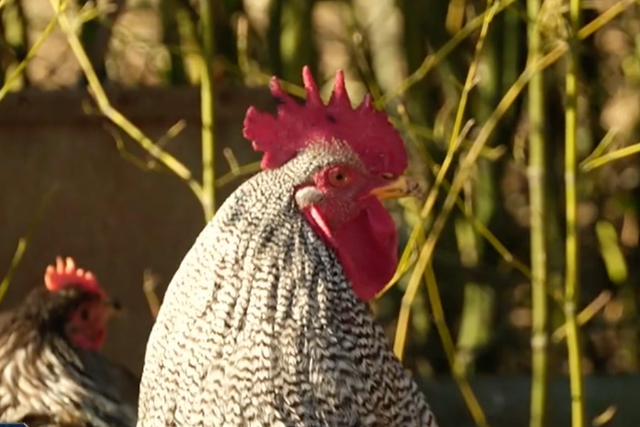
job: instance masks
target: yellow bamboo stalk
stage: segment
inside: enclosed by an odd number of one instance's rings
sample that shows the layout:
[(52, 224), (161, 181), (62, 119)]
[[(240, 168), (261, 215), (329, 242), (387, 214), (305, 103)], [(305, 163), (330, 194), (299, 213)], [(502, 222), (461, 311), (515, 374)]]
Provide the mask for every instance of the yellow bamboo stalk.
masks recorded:
[(201, 133), (202, 155), (202, 193), (200, 199), (206, 221), (212, 220), (215, 212), (215, 157), (214, 116), (214, 88), (212, 70), (214, 54), (214, 31), (213, 14), (210, 0), (200, 0), (200, 16), (202, 32), (201, 91)]
[(565, 252), (566, 258), (564, 314), (565, 314), (571, 399), (572, 427), (585, 427), (580, 336), (577, 315), (579, 280), (579, 232), (577, 224), (577, 142), (578, 121), (577, 102), (578, 93), (577, 88), (578, 79), (577, 74), (577, 47), (578, 41), (577, 37), (580, 26), (580, 0), (570, 0), (569, 7), (569, 15), (571, 31), (569, 42), (570, 50), (567, 56), (565, 132), (565, 179), (566, 231)]
[[(531, 255), (532, 329), (531, 333), (532, 365), (531, 400), (530, 405), (530, 427), (544, 427), (546, 418), (548, 382), (548, 308), (547, 287), (546, 200), (547, 194), (545, 173), (546, 169), (544, 71), (542, 70), (532, 76), (528, 86), (528, 114), (530, 126), (529, 143), (529, 164), (527, 170), (529, 184), (531, 215), (530, 241)], [(543, 54), (543, 41), (539, 23), (539, 17), (542, 4), (540, 0), (527, 0), (528, 29), (528, 63), (535, 63)]]

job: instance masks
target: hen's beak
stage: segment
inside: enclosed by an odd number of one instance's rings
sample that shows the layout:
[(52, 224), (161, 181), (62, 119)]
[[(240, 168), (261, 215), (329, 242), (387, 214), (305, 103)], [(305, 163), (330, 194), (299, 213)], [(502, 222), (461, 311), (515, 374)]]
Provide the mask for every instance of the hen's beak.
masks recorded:
[(125, 311), (121, 304), (118, 300), (110, 299), (106, 301), (107, 309), (107, 318), (109, 318), (123, 315)]
[(421, 195), (422, 191), (418, 182), (406, 176), (401, 176), (385, 185), (374, 188), (370, 193), (375, 196), (380, 200), (383, 200), (395, 198), (412, 197), (418, 197)]

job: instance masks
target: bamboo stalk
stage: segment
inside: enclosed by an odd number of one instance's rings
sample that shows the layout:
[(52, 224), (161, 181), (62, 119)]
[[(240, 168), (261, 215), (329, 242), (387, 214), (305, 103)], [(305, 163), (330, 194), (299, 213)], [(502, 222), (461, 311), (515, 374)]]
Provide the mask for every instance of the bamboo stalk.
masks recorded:
[[(565, 44), (560, 44), (534, 63), (529, 64), (507, 91), (478, 133), (449, 189), (441, 211), (433, 223), (431, 234), (433, 238), (428, 240), (426, 245), (422, 247), (412, 274), (420, 276), (433, 254), (434, 246), (446, 222), (449, 212), (456, 203), (459, 194), (483, 149), (500, 121), (513, 105), (532, 77), (564, 57), (569, 49)], [(577, 39), (582, 40), (588, 37), (619, 15), (637, 0), (621, 0), (584, 26), (577, 33)], [(381, 292), (385, 292), (395, 284), (399, 279), (411, 266), (414, 251), (418, 237), (423, 231), (422, 223), (418, 223), (413, 229), (399, 262), (397, 272)], [(431, 199), (427, 199), (423, 208), (423, 212), (429, 212), (432, 205), (428, 206)]]
[(156, 295), (156, 290), (159, 280), (158, 276), (153, 273), (150, 269), (144, 270), (143, 279), (143, 291), (149, 307), (150, 312), (154, 320), (157, 318), (161, 305), (162, 304), (157, 294)]
[(578, 125), (577, 98), (578, 94), (577, 85), (578, 60), (577, 55), (577, 37), (580, 26), (580, 0), (570, 0), (569, 13), (571, 32), (569, 41), (570, 50), (567, 56), (566, 90), (565, 137), (565, 174), (566, 234), (565, 249), (566, 259), (564, 312), (567, 327), (566, 327), (571, 400), (572, 427), (584, 427), (583, 382), (582, 377), (580, 337), (576, 311), (578, 303), (579, 273), (579, 239), (577, 221), (577, 190), (576, 186), (577, 162), (577, 137)]
[[(29, 49), (25, 57), (12, 71), (9, 75), (3, 76), (3, 84), (0, 90), (0, 103), (11, 91), (14, 84), (19, 83), (28, 65), (35, 56), (38, 51), (56, 27), (57, 21), (57, 17), (54, 16), (47, 24), (43, 31)], [(64, 13), (71, 1), (72, 0), (65, 0), (59, 3), (59, 7), (60, 13)]]
[(61, 4), (55, 0), (50, 0), (51, 5), (56, 13), (56, 18), (61, 30), (65, 35), (71, 49), (87, 80), (91, 95), (94, 99), (100, 112), (128, 135), (142, 148), (154, 158), (169, 169), (178, 177), (185, 182), (198, 199), (202, 201), (203, 186), (193, 178), (191, 171), (179, 160), (156, 144), (126, 117), (112, 106), (104, 89), (96, 74), (75, 30), (72, 22), (63, 11), (69, 0)]
[(214, 217), (216, 200), (215, 195), (215, 159), (214, 114), (215, 110), (214, 101), (214, 87), (212, 71), (214, 52), (214, 28), (213, 13), (210, 0), (200, 0), (200, 13), (202, 33), (201, 93), (202, 159), (202, 193), (201, 202), (206, 222)]
[[(19, 0), (8, 0), (4, 5), (0, 18), (3, 22), (0, 26), (1, 33), (0, 38), (1, 47), (5, 54), (5, 60), (0, 62), (4, 69), (5, 74), (10, 70), (12, 70), (26, 58), (29, 43), (28, 30), (29, 23), (26, 21), (23, 2)], [(14, 80), (14, 84), (11, 90), (21, 90), (30, 85), (27, 73), (20, 73), (17, 79)]]
[[(489, 425), (483, 410), (470, 385), (467, 376), (457, 374), (460, 373), (454, 369), (456, 356), (452, 335), (447, 325), (433, 268), (429, 266), (423, 277), (427, 291), (428, 301), (431, 306), (431, 311), (434, 323), (440, 336), (444, 351), (453, 373), (453, 377), (458, 385), (462, 396), (469, 411), (477, 426), (483, 427)], [(403, 323), (407, 324), (411, 307), (414, 302), (414, 296), (405, 293), (401, 303), (407, 308), (401, 309), (397, 321), (399, 325)], [(399, 115), (411, 141), (416, 142), (416, 138), (409, 126), (409, 118), (405, 109), (401, 103), (398, 109)], [(420, 218), (420, 204), (416, 201), (412, 214), (412, 222), (425, 223), (424, 219)], [(402, 348), (394, 347), (394, 353), (402, 360), (404, 348), (404, 342)], [(458, 206), (462, 211), (466, 208), (462, 201), (458, 199)], [(420, 236), (418, 243), (421, 246), (425, 244), (424, 236)], [(469, 211), (465, 210), (469, 219), (477, 220)], [(417, 295), (417, 289), (407, 290)], [(406, 334), (407, 325), (402, 333)], [(431, 160), (427, 155), (428, 163)]]
[[(565, 45), (561, 44), (532, 64), (527, 64), (526, 68), (503, 97), (491, 115), (480, 130), (473, 145), (465, 157), (453, 181), (440, 211), (436, 217), (426, 242), (421, 249), (411, 275), (408, 289), (418, 283), (433, 255), (436, 244), (442, 232), (459, 194), (465, 184), (482, 149), (486, 144), (502, 117), (525, 88), (532, 76), (543, 70), (564, 56), (568, 49)], [(623, 0), (610, 8), (577, 32), (578, 39), (586, 38), (629, 6), (635, 0)], [(405, 254), (412, 251), (421, 230), (419, 226), (414, 228), (405, 249)], [(401, 270), (403, 266), (399, 265), (397, 269)]]
[(313, 32), (313, 13), (315, 0), (300, 1), (292, 0), (271, 0), (269, 15), (269, 28), (267, 32), (267, 42), (269, 50), (269, 59), (272, 73), (282, 78), (301, 83), (300, 69), (305, 65), (309, 66), (313, 75), (317, 75), (318, 65), (318, 57)]
[[(485, 20), (476, 46), (474, 59), (470, 66), (463, 90), (460, 99), (456, 119), (454, 123), (447, 153), (442, 165), (430, 190), (424, 206), (420, 214), (423, 220), (417, 223), (415, 229), (422, 233), (422, 229), (421, 225), (427, 217), (430, 211), (430, 206), (434, 205), (442, 182), (449, 167), (453, 162), (454, 154), (459, 146), (459, 142), (462, 131), (464, 113), (465, 113), (469, 94), (474, 85), (478, 63), (478, 58), (482, 48), (490, 24), (494, 16), (494, 13), (485, 14)], [(394, 342), (394, 349), (404, 348), (406, 337), (406, 325), (400, 319), (408, 319), (408, 312), (410, 308), (412, 299), (416, 292), (420, 284), (424, 272), (424, 268), (418, 275), (415, 270), (408, 283), (406, 291), (404, 295)], [(488, 5), (491, 11), (495, 12), (496, 8), (492, 5)]]
[[(529, 142), (529, 162), (527, 170), (529, 185), (531, 220), (530, 239), (531, 255), (532, 329), (531, 334), (532, 364), (531, 399), (530, 404), (530, 427), (544, 427), (547, 413), (548, 369), (548, 318), (546, 228), (546, 199), (545, 176), (546, 164), (544, 70), (532, 75), (528, 88), (528, 114), (530, 127)], [(538, 19), (541, 7), (541, 0), (528, 0), (527, 5), (527, 14), (529, 19), (527, 28), (528, 38), (528, 63), (535, 63), (542, 55), (543, 42)]]
[[(434, 323), (440, 336), (444, 350), (451, 368), (455, 367), (455, 346), (450, 332), (447, 326), (443, 307), (435, 274), (432, 266), (428, 266), (424, 271), (425, 283), (427, 290)], [(464, 400), (475, 422), (478, 427), (489, 427), (489, 423), (483, 410), (473, 391), (467, 378), (457, 374), (452, 368), (453, 378), (457, 384)]]
[(29, 222), (25, 235), (19, 239), (18, 243), (9, 268), (0, 282), (0, 305), (3, 300), (11, 284), (13, 278), (22, 261), (24, 255), (30, 243), (35, 232), (40, 224), (45, 211), (52, 199), (59, 189), (59, 184), (54, 184), (44, 195), (32, 217)]
[(379, 102), (383, 105), (399, 96), (405, 94), (413, 86), (421, 81), (424, 77), (447, 57), (458, 46), (472, 34), (483, 26), (487, 14), (496, 15), (518, 0), (502, 0), (495, 3), (496, 8), (489, 8), (474, 18), (458, 32), (436, 52), (425, 57), (419, 67), (400, 84), (399, 87), (383, 96)]
[(582, 167), (584, 171), (590, 171), (597, 168), (601, 167), (613, 161), (619, 160), (636, 154), (640, 152), (640, 142), (623, 148), (617, 149), (606, 154), (600, 156), (585, 160), (583, 163)]
[(182, 40), (179, 28), (179, 17), (183, 10), (175, 0), (160, 0), (159, 5), (159, 12), (162, 25), (162, 41), (164, 45), (169, 47), (168, 51), (169, 55), (169, 67), (167, 79), (169, 84), (175, 86), (187, 84), (188, 79), (182, 47)]
[(284, 4), (284, 0), (271, 0), (269, 3), (269, 24), (266, 35), (266, 43), (268, 52), (269, 66), (271, 73), (282, 78), (283, 66), (283, 62), (282, 53), (280, 47), (280, 38), (282, 31), (282, 13)]
[[(79, 38), (100, 81), (106, 81), (108, 78), (106, 64), (106, 60), (109, 49), (109, 45), (112, 38), (114, 26), (125, 7), (125, 0), (110, 0), (110, 10), (103, 12), (97, 9), (93, 9), (87, 18), (83, 20), (80, 30)], [(87, 82), (84, 75), (80, 75), (77, 83), (81, 86), (86, 86)], [(81, 0), (79, 3), (82, 8), (92, 7), (88, 0)]]
[[(0, 87), (0, 102), (10, 93), (15, 85), (19, 85), (21, 79), (25, 80), (26, 76), (25, 72), (27, 67), (35, 57), (39, 50), (56, 28), (58, 24), (58, 14), (64, 14), (72, 0), (62, 0), (55, 4), (54, 9), (57, 15), (52, 17), (36, 40), (33, 43), (20, 61), (11, 71), (8, 75), (2, 75), (2, 87)], [(76, 17), (77, 22), (82, 23), (88, 17), (94, 16), (90, 13)], [(5, 0), (0, 0), (0, 11), (4, 7), (8, 6), (9, 2)], [(2, 28), (2, 24), (0, 24), (0, 31)]]

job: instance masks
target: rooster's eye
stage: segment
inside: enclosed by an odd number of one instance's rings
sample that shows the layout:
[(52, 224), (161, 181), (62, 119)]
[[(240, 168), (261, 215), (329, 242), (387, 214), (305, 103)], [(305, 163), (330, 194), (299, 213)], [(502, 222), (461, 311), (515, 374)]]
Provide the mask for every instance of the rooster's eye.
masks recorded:
[(334, 170), (329, 173), (329, 180), (332, 186), (341, 187), (347, 185), (349, 182), (349, 176), (345, 173), (342, 171), (338, 170)]
[(87, 309), (85, 308), (80, 311), (80, 316), (81, 320), (86, 321), (87, 321), (89, 317), (89, 313)]
[(383, 173), (379, 176), (385, 180), (391, 181), (395, 179), (396, 179), (396, 175), (395, 175), (391, 173)]

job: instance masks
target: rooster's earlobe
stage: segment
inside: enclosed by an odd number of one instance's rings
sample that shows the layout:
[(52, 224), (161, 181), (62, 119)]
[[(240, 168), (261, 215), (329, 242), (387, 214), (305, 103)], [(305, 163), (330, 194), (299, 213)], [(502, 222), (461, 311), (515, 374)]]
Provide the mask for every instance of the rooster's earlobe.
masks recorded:
[(300, 209), (304, 209), (316, 204), (320, 203), (324, 197), (321, 191), (315, 187), (306, 187), (299, 190), (295, 193), (295, 199), (296, 203)]

